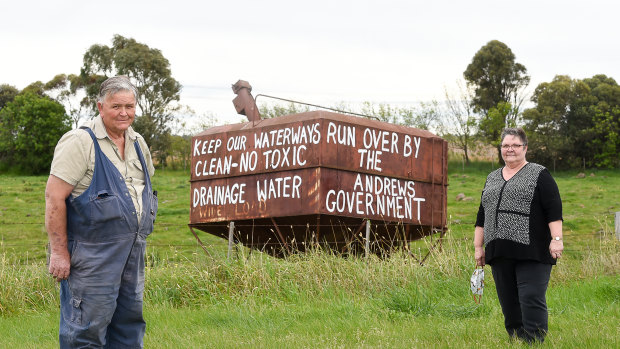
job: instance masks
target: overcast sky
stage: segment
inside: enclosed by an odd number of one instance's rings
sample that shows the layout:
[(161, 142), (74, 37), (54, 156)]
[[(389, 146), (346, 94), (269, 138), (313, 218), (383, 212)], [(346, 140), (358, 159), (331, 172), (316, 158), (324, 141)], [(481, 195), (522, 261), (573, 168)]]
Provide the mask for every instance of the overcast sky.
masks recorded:
[(239, 121), (231, 101), (235, 96), (229, 87), (239, 79), (250, 81), (255, 95), (260, 93), (330, 106), (342, 102), (353, 104), (364, 101), (403, 105), (443, 98), (444, 88), (453, 89), (476, 52), (490, 40), (500, 40), (511, 48), (518, 62), (524, 64), (532, 79), (530, 90), (560, 74), (582, 79), (601, 73), (620, 80), (620, 2), (596, 0), (585, 1), (501, 0), (478, 1), (324, 0), (300, 1), (289, 0), (147, 1), (21, 1), (4, 1), (0, 10), (0, 82), (22, 88), (37, 80), (46, 82), (59, 73), (79, 74), (84, 52), (93, 44), (110, 45), (114, 34), (130, 37), (153, 48), (160, 49), (170, 63), (173, 75), (183, 86), (180, 102), (191, 107), (199, 114), (213, 114), (223, 120)]

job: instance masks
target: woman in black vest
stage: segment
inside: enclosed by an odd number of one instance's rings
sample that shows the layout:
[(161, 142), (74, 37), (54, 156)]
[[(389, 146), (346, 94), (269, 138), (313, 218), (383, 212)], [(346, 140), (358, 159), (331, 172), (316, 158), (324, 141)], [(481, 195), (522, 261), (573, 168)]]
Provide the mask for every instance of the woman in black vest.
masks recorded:
[(504, 316), (506, 330), (511, 338), (516, 337), (530, 343), (537, 341), (543, 342), (548, 328), (548, 315), (545, 295), (552, 267), (561, 256), (563, 251), (562, 230), (562, 204), (557, 185), (548, 170), (541, 165), (527, 162), (526, 157), (528, 143), (526, 133), (520, 128), (505, 128), (501, 135), (501, 152), (505, 166), (494, 171), (488, 175), (482, 195), (476, 222), (474, 242), (476, 264), (482, 266), (486, 264), (491, 265), (499, 300)]

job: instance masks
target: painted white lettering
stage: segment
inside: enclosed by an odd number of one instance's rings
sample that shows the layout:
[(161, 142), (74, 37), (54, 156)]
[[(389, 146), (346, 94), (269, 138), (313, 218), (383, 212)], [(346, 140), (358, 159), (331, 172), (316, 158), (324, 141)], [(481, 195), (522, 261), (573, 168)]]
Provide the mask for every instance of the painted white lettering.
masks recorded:
[(365, 204), (366, 202), (366, 209), (365, 207), (366, 212), (372, 215), (374, 215), (373, 202), (373, 195), (370, 193), (366, 193)]
[(213, 205), (225, 205), (229, 204), (246, 203), (244, 198), (246, 183), (236, 183), (231, 186), (229, 185), (214, 186), (195, 188), (193, 192), (192, 203), (193, 207)]
[(288, 155), (291, 149), (292, 148), (288, 147), (282, 149), (282, 162), (278, 165), (281, 167), (290, 166)]
[(412, 152), (412, 147), (411, 145), (412, 141), (411, 136), (407, 135), (405, 135), (404, 142), (403, 151), (403, 155), (404, 157), (408, 157), (411, 156)]
[(314, 124), (312, 128), (313, 132), (313, 136), (312, 136), (310, 141), (314, 144), (319, 144), (321, 139), (320, 124), (318, 122)]
[[(295, 197), (300, 198), (300, 187), (302, 183), (302, 178), (299, 176), (295, 175), (293, 178), (293, 193), (292, 197), (295, 198)], [(295, 195), (296, 192), (296, 197)]]
[(341, 190), (340, 190), (337, 195), (336, 207), (337, 207), (338, 212), (344, 212), (344, 210), (346, 206), (346, 195), (345, 191)]
[(227, 143), (227, 149), (228, 151), (237, 150), (245, 150), (246, 148), (245, 144), (246, 142), (246, 136), (242, 135), (244, 136), (235, 136), (228, 138)]
[(330, 196), (335, 196), (335, 190), (329, 190), (326, 196), (326, 208), (329, 213), (334, 212), (335, 208), (336, 208), (336, 204), (334, 200), (330, 199), (332, 197)]
[(364, 215), (365, 213), (363, 209), (360, 209), (360, 206), (363, 206), (364, 202), (365, 201), (361, 197), (365, 194), (361, 192), (356, 192), (355, 195), (356, 195), (355, 199), (356, 205), (356, 213), (360, 215)]
[(414, 186), (415, 182), (413, 181), (408, 181), (407, 184), (408, 194), (406, 194), (410, 197), (414, 197), (415, 195), (415, 190)]
[(398, 146), (397, 148), (398, 140), (398, 134), (394, 132), (392, 134), (392, 138), (390, 152), (397, 154), (398, 154)]
[(200, 197), (199, 192), (197, 188), (194, 188), (192, 198), (192, 207), (196, 208), (199, 202)]
[(284, 177), (282, 181), (282, 196), (285, 197), (290, 197), (290, 193), (289, 192), (290, 186), (289, 182), (291, 179), (290, 175), (286, 177)]
[(416, 146), (415, 156), (416, 160), (418, 156), (418, 150), (419, 152), (421, 142), (421, 138), (419, 137), (414, 137), (414, 141)]
[(283, 145), (291, 144), (291, 137), (292, 129), (290, 128), (285, 128), (283, 132)]
[(382, 151), (375, 151), (369, 150), (366, 163), (366, 168), (369, 169), (373, 169), (382, 172), (382, 168), (378, 166), (381, 162), (381, 161), (379, 157), (382, 153)]
[[(223, 158), (212, 158), (207, 162), (197, 161), (196, 166), (195, 172), (197, 176), (205, 176), (214, 175), (229, 174), (232, 166), (232, 155)], [(200, 164), (202, 164), (202, 172), (199, 171)]]
[(330, 143), (330, 137), (334, 144), (344, 145), (348, 146), (355, 147), (356, 143), (355, 134), (355, 126), (337, 125), (331, 121), (328, 125), (327, 143)]
[(420, 202), (425, 202), (425, 198), (413, 198), (413, 200), (417, 202), (417, 220), (420, 221)]
[(202, 162), (203, 161), (199, 160), (196, 163), (195, 170), (195, 174), (198, 178), (201, 175), (199, 169)]
[(328, 125), (328, 129), (326, 139), (328, 144), (330, 143), (330, 139), (332, 139), (334, 144), (336, 144), (336, 126), (333, 122), (329, 122)]
[(250, 152), (246, 152), (241, 154), (240, 158), (239, 167), (239, 171), (242, 172), (253, 171), (257, 168), (257, 163), (258, 155), (256, 151), (252, 151)]
[(361, 174), (358, 173), (355, 180), (354, 187), (353, 191), (362, 191), (363, 189), (361, 177)]
[[(256, 181), (257, 195), (257, 200), (262, 201), (284, 197), (291, 198), (300, 198), (300, 187), (302, 183), (302, 178), (298, 175), (291, 177), (278, 177)], [(290, 183), (292, 179), (292, 185)]]
[(200, 155), (200, 151), (199, 147), (201, 142), (200, 140), (196, 139), (194, 143), (193, 151), (193, 155), (191, 156), (198, 156)]
[[(207, 154), (211, 154), (216, 153), (218, 149), (221, 145), (222, 144), (222, 140), (220, 139), (213, 139), (215, 140), (210, 140), (208, 143)], [(205, 154), (204, 151), (204, 145), (203, 148), (203, 154)]]
[(295, 157), (297, 161), (296, 161), (298, 165), (303, 166), (306, 164), (306, 160), (304, 159), (302, 162), (301, 153), (302, 148), (304, 151), (308, 148), (304, 145), (300, 145), (298, 149), (296, 157)]
[(300, 129), (303, 129), (303, 126), (298, 126), (296, 133), (294, 129), (291, 129), (291, 140), (292, 144), (299, 144), (301, 135)]
[(262, 133), (254, 133), (254, 147), (258, 149), (260, 149), (262, 148), (262, 144), (261, 139), (262, 141)]

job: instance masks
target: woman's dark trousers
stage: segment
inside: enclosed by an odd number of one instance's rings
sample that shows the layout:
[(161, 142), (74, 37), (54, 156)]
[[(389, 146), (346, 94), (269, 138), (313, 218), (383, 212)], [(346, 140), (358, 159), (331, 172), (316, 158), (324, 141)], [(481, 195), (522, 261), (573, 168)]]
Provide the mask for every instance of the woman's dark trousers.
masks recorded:
[(550, 276), (552, 265), (540, 263), (536, 261), (524, 261), (509, 259), (494, 260), (491, 267), (496, 286), (498, 297), (505, 319), (505, 328), (511, 337), (517, 337), (529, 343), (536, 341), (543, 342), (548, 329), (548, 314), (545, 296)]

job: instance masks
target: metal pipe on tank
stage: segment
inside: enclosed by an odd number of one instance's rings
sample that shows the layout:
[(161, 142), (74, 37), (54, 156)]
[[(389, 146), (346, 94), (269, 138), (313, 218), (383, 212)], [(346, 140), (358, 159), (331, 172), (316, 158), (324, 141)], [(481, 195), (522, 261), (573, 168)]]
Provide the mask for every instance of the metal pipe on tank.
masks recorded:
[(256, 122), (261, 120), (260, 114), (254, 99), (251, 93), (252, 88), (250, 84), (246, 81), (242, 80), (238, 80), (232, 87), (233, 92), (238, 96), (233, 99), (233, 103), (238, 114), (245, 115), (250, 122)]

